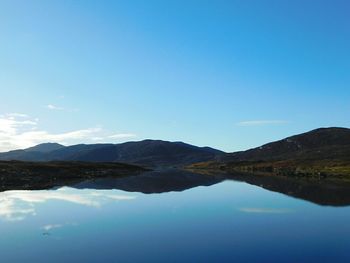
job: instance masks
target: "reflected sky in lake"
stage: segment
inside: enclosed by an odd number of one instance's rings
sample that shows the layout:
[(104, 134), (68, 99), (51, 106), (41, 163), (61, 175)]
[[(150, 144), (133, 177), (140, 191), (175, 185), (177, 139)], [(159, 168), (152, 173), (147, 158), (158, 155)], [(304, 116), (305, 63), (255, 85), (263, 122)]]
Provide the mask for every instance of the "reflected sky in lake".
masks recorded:
[(23, 220), (29, 215), (35, 216), (36, 212), (35, 207), (41, 203), (46, 203), (52, 201), (58, 201), (92, 207), (100, 207), (105, 203), (111, 201), (116, 201), (131, 200), (137, 197), (129, 194), (117, 194), (110, 191), (106, 191), (82, 190), (78, 191), (67, 187), (63, 187), (54, 191), (52, 190), (33, 191), (19, 190), (8, 191), (0, 193), (0, 218), (9, 221), (18, 221)]
[(185, 262), (275, 262), (279, 261), (288, 262), (348, 262), (350, 258), (348, 251), (350, 247), (350, 229), (348, 225), (350, 217), (350, 206), (338, 207), (321, 206), (241, 182), (225, 181), (214, 185), (196, 187), (180, 192), (149, 194), (112, 190), (77, 189), (66, 187), (55, 190), (33, 191), (9, 191), (0, 193), (0, 250), (2, 262)]

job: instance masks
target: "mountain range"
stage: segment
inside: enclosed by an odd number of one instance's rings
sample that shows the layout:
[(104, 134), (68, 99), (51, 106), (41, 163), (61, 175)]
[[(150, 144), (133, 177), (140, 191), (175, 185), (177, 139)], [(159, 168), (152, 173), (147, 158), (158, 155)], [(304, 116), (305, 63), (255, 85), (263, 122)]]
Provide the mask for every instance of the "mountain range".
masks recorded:
[(26, 149), (0, 153), (0, 160), (39, 161), (43, 162), (48, 161), (74, 161), (97, 162), (121, 162), (142, 165), (148, 167), (174, 167), (186, 165), (193, 163), (207, 161), (214, 159), (218, 156), (223, 154), (223, 152), (209, 147), (199, 147), (181, 142), (172, 142), (157, 140), (145, 140), (137, 142), (130, 142), (118, 144), (89, 144), (91, 145), (82, 144), (70, 146), (65, 146), (55, 143), (45, 143)]
[(333, 127), (331, 128), (321, 128), (263, 145), (259, 147), (240, 152), (228, 153), (208, 147), (199, 147), (181, 142), (173, 142), (157, 140), (147, 140), (117, 144), (82, 144), (70, 146), (65, 146), (55, 143), (45, 143), (26, 149), (0, 153), (0, 160), (13, 160), (41, 162), (54, 161), (114, 162), (135, 164), (151, 168), (168, 167), (189, 167), (190, 169), (217, 170), (228, 172), (238, 171), (260, 173), (272, 173), (282, 175), (296, 175), (300, 176), (313, 175), (317, 176), (329, 174), (350, 175), (350, 129)]

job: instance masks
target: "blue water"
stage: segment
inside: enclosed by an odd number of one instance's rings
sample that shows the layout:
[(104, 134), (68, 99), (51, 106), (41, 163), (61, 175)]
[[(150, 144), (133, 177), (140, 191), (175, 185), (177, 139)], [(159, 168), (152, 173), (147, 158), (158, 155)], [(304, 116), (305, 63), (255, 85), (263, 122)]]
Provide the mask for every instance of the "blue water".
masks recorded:
[(55, 190), (33, 191), (9, 191), (0, 193), (0, 262), (350, 262), (350, 207), (333, 207), (321, 206), (240, 182), (225, 181), (208, 187), (200, 186), (181, 192), (173, 192), (157, 194), (146, 194), (116, 190), (97, 190), (85, 189), (81, 190), (65, 187)]

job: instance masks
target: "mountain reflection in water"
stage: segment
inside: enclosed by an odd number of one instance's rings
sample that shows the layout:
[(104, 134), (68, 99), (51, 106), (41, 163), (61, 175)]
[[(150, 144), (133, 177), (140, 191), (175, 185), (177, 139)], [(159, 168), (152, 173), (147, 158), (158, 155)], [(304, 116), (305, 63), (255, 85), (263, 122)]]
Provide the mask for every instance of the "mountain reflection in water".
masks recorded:
[(350, 205), (350, 182), (341, 180), (321, 179), (316, 179), (294, 178), (278, 176), (270, 176), (239, 174), (233, 174), (227, 177), (228, 179), (240, 181), (261, 187), (265, 189), (308, 201), (321, 205), (334, 206), (346, 206)]
[(337, 206), (346, 206), (350, 205), (350, 182), (323, 179), (319, 180), (315, 179), (293, 178), (287, 177), (270, 176), (243, 174), (219, 175), (205, 175), (179, 170), (163, 170), (161, 171), (147, 172), (141, 175), (121, 178), (107, 178), (84, 182), (74, 185), (75, 188), (110, 189), (117, 189), (132, 192), (139, 192), (149, 194), (176, 191), (182, 191), (199, 186), (208, 186), (219, 183), (225, 180), (232, 180), (245, 182), (249, 184), (255, 185), (271, 191), (282, 193), (290, 196), (312, 202), (320, 205)]
[(72, 187), (78, 188), (107, 189), (117, 189), (132, 192), (139, 192), (147, 194), (168, 192), (175, 191), (181, 191), (200, 186), (208, 186), (222, 182), (225, 178), (221, 176), (215, 176), (198, 174), (185, 171), (172, 169), (174, 170), (165, 170), (146, 172), (140, 175), (116, 178), (106, 178), (82, 182), (75, 185)]
[[(312, 179), (284, 177), (260, 175), (242, 174), (219, 175), (217, 174), (201, 174), (183, 170), (171, 169), (162, 170), (147, 172), (139, 175), (120, 177), (110, 177), (79, 182), (69, 186), (78, 189), (85, 189), (108, 190), (114, 189), (129, 192), (137, 192), (147, 194), (184, 191), (199, 186), (210, 186), (228, 180), (239, 181), (258, 186), (271, 191), (276, 192), (315, 203), (319, 205), (336, 206), (346, 206), (350, 205), (350, 182), (342, 180), (320, 179)], [(50, 197), (55, 199), (55, 194)], [(16, 188), (15, 190), (23, 190)], [(3, 202), (2, 206), (6, 205)]]

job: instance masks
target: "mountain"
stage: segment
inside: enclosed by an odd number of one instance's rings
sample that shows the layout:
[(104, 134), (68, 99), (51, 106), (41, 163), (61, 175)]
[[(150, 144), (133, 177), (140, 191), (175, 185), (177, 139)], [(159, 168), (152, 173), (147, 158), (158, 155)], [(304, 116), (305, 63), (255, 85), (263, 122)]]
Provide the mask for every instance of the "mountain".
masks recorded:
[(232, 153), (225, 156), (223, 160), (230, 161), (256, 161), (279, 160), (284, 160), (292, 158), (295, 159), (307, 159), (314, 158), (318, 159), (341, 158), (349, 158), (350, 136), (350, 129), (344, 128), (321, 128), (312, 131), (290, 137), (274, 142), (266, 144), (256, 148), (241, 152)]
[(322, 128), (301, 134), (293, 136), (255, 148), (245, 151), (237, 152), (223, 155), (212, 161), (192, 165), (191, 169), (216, 169), (228, 172), (240, 171), (258, 173), (271, 173), (279, 175), (306, 176), (312, 176), (316, 177), (332, 175), (344, 176), (350, 175), (350, 129), (344, 128)]
[(65, 146), (62, 145), (57, 143), (41, 143), (43, 144), (36, 145), (36, 146), (25, 149), (25, 151), (30, 152), (36, 152), (47, 153), (56, 150), (64, 148)]
[(184, 142), (172, 142), (157, 140), (145, 140), (138, 142), (129, 142), (121, 144), (108, 146), (91, 150), (92, 151), (83, 152), (75, 156), (73, 160), (99, 162), (112, 162), (116, 161), (121, 162), (131, 163), (148, 166), (162, 166), (162, 167), (186, 165), (191, 163), (198, 162), (198, 160), (207, 161), (212, 159), (221, 154), (223, 152), (207, 147), (199, 147), (183, 143)]
[(123, 143), (119, 144), (92, 144), (90, 145), (82, 144), (65, 147), (56, 145), (59, 148), (51, 151), (43, 152), (43, 149), (48, 149), (47, 145), (39, 145), (28, 149), (13, 151), (5, 153), (0, 153), (0, 160), (44, 161), (75, 161), (98, 162), (122, 162), (142, 165), (150, 167), (158, 167), (181, 166), (197, 162), (209, 161), (224, 153), (208, 147), (199, 147), (181, 142), (173, 142), (157, 140), (143, 140), (145, 141)]
[(45, 161), (59, 160), (63, 161), (80, 160), (79, 156), (86, 154), (91, 151), (98, 149), (108, 148), (109, 146), (113, 146), (113, 144), (79, 144), (77, 145), (69, 146), (47, 153), (44, 160)]
[(44, 158), (45, 160), (45, 153), (41, 152), (32, 151), (20, 150), (14, 150), (12, 151), (0, 153), (0, 160), (12, 160), (31, 161), (42, 161)]
[(42, 144), (36, 145), (36, 146), (20, 150), (15, 150), (7, 152), (1, 153), (0, 154), (0, 160), (12, 160), (31, 161), (41, 161), (45, 160), (46, 156), (47, 153), (64, 148), (66, 147), (62, 145), (57, 143), (44, 143)]

